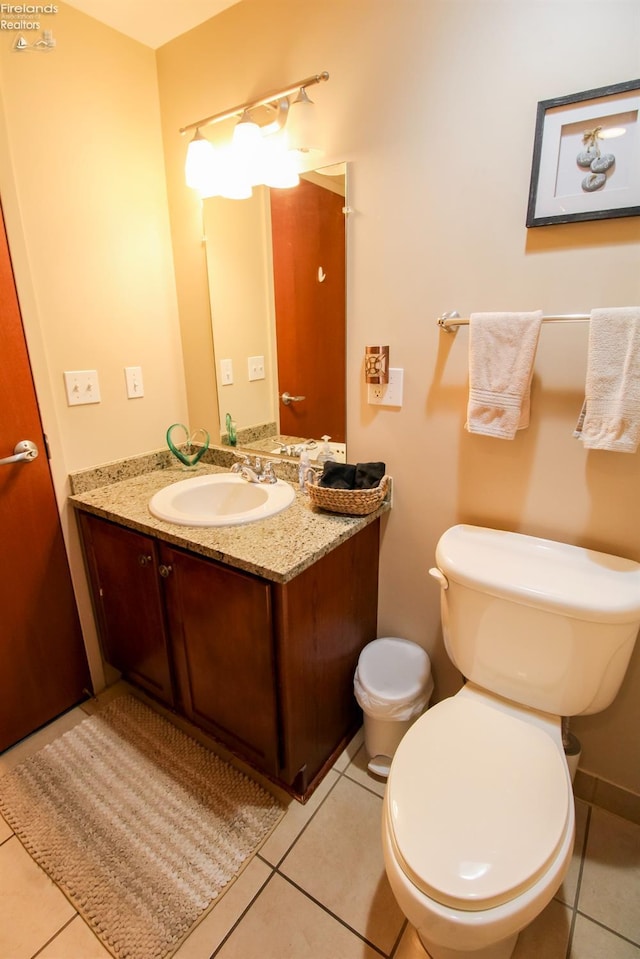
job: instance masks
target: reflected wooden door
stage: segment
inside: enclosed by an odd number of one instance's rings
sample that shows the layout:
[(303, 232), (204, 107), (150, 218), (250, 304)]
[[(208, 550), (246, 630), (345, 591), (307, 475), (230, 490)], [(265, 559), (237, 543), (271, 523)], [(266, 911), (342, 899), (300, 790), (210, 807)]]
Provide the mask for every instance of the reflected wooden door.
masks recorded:
[[(288, 190), (270, 190), (271, 202), (279, 395), (280, 433), (291, 436), (317, 438), (327, 433), (335, 442), (346, 442), (346, 282), (344, 200), (343, 196), (302, 179), (298, 187)], [(305, 397), (287, 405), (281, 399), (284, 392), (296, 397)]]
[(91, 682), (82, 639), (25, 340), (2, 215), (0, 209), (0, 326), (2, 333), (2, 372), (0, 376), (0, 459), (12, 455), (18, 442), (29, 440), (35, 443), (40, 454), (33, 460), (0, 465), (0, 751), (8, 747), (86, 697)]

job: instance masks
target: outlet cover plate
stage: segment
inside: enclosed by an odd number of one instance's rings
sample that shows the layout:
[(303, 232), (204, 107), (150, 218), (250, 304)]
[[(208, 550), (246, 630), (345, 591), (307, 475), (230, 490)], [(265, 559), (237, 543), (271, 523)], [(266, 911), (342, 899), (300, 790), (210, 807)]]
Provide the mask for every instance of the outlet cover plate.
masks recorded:
[(400, 368), (389, 368), (389, 382), (386, 384), (368, 384), (368, 404), (375, 405), (401, 407), (403, 403), (403, 378), (404, 370)]

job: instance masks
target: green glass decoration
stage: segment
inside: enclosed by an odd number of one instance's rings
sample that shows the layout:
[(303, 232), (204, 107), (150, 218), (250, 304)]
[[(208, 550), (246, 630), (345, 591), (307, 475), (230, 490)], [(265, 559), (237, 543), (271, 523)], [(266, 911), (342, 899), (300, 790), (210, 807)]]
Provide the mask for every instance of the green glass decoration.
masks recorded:
[[(167, 429), (166, 437), (167, 443), (170, 450), (182, 464), (190, 468), (197, 464), (209, 447), (210, 439), (209, 433), (203, 428), (198, 428), (193, 432), (181, 423), (175, 423)], [(174, 432), (180, 430), (184, 432), (184, 438), (180, 442), (184, 449), (178, 449), (178, 440), (173, 440)], [(200, 434), (202, 437), (202, 445), (194, 449), (194, 442)]]
[(227, 412), (225, 421), (226, 423), (227, 436), (229, 445), (235, 447), (237, 442), (236, 426), (232, 419), (231, 414)]

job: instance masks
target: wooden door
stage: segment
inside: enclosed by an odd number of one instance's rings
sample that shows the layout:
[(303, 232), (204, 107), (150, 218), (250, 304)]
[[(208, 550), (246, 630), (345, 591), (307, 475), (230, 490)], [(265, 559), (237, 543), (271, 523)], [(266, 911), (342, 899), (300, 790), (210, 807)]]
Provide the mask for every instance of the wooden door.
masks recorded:
[(302, 179), (299, 186), (291, 190), (270, 190), (271, 202), (279, 395), (285, 392), (305, 399), (286, 405), (279, 399), (280, 432), (286, 435), (317, 439), (327, 433), (335, 442), (346, 442), (346, 261), (345, 227), (342, 196)]
[(27, 439), (35, 443), (40, 453), (33, 461), (0, 465), (0, 750), (5, 749), (86, 697), (90, 691), (90, 677), (76, 607), (24, 335), (2, 215), (0, 209), (0, 325), (2, 337), (2, 371), (0, 375), (0, 458), (10, 456), (19, 442)]
[(272, 775), (277, 775), (279, 767), (278, 730), (270, 584), (253, 576), (232, 570), (214, 562), (162, 546), (161, 551), (162, 561), (171, 571), (165, 582), (165, 592), (178, 681), (184, 713), (202, 728), (212, 733), (259, 768)]
[(173, 705), (174, 701), (171, 665), (159, 572), (159, 562), (156, 543), (151, 537), (80, 512), (80, 522), (99, 628), (102, 650), (105, 660), (132, 681), (166, 704)]

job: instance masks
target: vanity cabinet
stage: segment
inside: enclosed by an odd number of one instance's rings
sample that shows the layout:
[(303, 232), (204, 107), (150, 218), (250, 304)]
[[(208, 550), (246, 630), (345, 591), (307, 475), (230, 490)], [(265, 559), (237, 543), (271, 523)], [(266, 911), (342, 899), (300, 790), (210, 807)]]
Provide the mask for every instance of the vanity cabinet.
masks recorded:
[(301, 799), (306, 798), (362, 720), (353, 693), (353, 676), (361, 648), (376, 637), (379, 519), (372, 522), (289, 581), (281, 584), (231, 567), (80, 510), (79, 520), (104, 658), (130, 681), (226, 745)]

